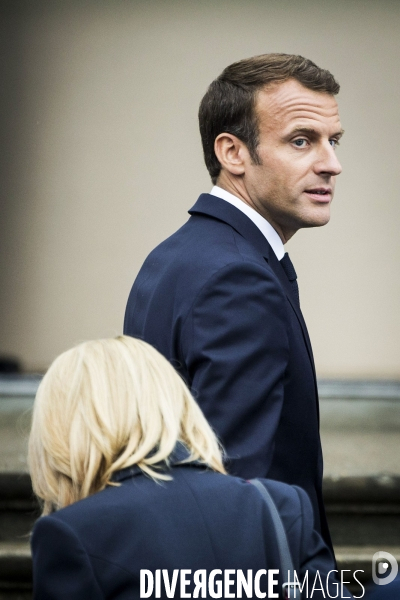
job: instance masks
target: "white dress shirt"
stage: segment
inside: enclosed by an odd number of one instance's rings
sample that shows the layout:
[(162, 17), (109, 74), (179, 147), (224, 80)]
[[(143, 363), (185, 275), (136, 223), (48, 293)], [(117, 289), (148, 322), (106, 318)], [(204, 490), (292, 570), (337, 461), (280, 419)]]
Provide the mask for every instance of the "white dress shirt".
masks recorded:
[(267, 240), (272, 248), (278, 260), (282, 259), (285, 253), (284, 245), (279, 235), (269, 222), (255, 210), (240, 199), (234, 195), (218, 186), (214, 186), (211, 191), (210, 194), (220, 198), (233, 205), (246, 215), (259, 229)]

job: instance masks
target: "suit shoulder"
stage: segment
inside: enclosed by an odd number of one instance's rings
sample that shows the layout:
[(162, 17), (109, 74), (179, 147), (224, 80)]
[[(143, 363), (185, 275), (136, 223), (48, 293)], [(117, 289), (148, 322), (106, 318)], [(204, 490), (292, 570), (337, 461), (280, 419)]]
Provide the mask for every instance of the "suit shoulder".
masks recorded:
[(145, 261), (142, 269), (151, 269), (157, 266), (166, 268), (170, 270), (179, 265), (180, 270), (187, 269), (191, 271), (199, 266), (201, 269), (216, 270), (232, 262), (258, 262), (268, 269), (268, 264), (250, 242), (249, 242), (227, 223), (203, 216), (193, 216), (181, 228), (153, 249)]
[(229, 225), (218, 220), (192, 216), (185, 225), (155, 248), (148, 256), (143, 264), (133, 285), (130, 299), (130, 303), (135, 305), (137, 311), (138, 302), (143, 298), (146, 306), (153, 298), (159, 302), (158, 294), (165, 304), (166, 297), (194, 298), (207, 282), (224, 275), (224, 269), (235, 278), (241, 274), (256, 271), (260, 279), (269, 278), (277, 281), (272, 269), (265, 258), (245, 239)]
[(39, 545), (42, 547), (44, 543), (48, 544), (53, 548), (54, 552), (63, 551), (63, 548), (72, 547), (78, 550), (82, 550), (81, 542), (77, 531), (74, 525), (73, 521), (60, 515), (61, 511), (39, 518), (34, 525), (31, 538), (32, 547), (34, 551)]
[[(170, 330), (184, 323), (194, 307), (208, 295), (214, 297), (220, 287), (223, 295), (234, 293), (238, 297), (260, 294), (260, 298), (268, 296), (271, 304), (278, 295), (278, 312), (283, 310), (284, 292), (278, 278), (264, 256), (230, 225), (218, 220), (200, 216), (192, 216), (187, 223), (150, 253), (140, 270), (134, 282), (129, 296), (125, 316), (124, 333), (145, 338), (160, 349), (171, 344)], [(174, 354), (170, 348), (164, 351), (167, 355)]]
[(269, 492), (275, 503), (280, 514), (283, 515), (290, 515), (297, 518), (303, 514), (305, 506), (311, 508), (311, 504), (305, 491), (301, 488), (297, 486), (274, 480), (268, 479), (259, 479), (259, 480)]
[(114, 493), (120, 488), (112, 487), (101, 491), (60, 509), (49, 515), (39, 518), (34, 527), (40, 527), (49, 525), (56, 526), (65, 526), (73, 530), (79, 530), (81, 525), (88, 521), (95, 521), (98, 514), (101, 515), (110, 503), (114, 502), (113, 495), (120, 496)]

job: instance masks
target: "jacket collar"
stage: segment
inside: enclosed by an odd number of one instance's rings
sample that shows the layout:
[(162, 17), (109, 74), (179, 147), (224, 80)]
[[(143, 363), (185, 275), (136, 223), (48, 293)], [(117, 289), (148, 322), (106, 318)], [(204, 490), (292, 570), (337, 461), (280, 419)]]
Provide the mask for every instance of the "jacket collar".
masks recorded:
[[(163, 471), (168, 472), (171, 468), (179, 466), (183, 464), (197, 467), (206, 468), (205, 464), (198, 461), (193, 461), (189, 463), (185, 462), (190, 456), (190, 453), (184, 444), (178, 441), (173, 451), (168, 458), (168, 463), (163, 463)], [(111, 480), (114, 482), (119, 482), (132, 477), (143, 474), (143, 471), (137, 465), (133, 465), (120, 470), (113, 473)]]
[(232, 227), (243, 237), (253, 245), (267, 261), (274, 252), (265, 237), (255, 224), (242, 212), (234, 206), (222, 199), (210, 194), (201, 194), (194, 206), (188, 212), (192, 215), (200, 214), (212, 217), (226, 223)]

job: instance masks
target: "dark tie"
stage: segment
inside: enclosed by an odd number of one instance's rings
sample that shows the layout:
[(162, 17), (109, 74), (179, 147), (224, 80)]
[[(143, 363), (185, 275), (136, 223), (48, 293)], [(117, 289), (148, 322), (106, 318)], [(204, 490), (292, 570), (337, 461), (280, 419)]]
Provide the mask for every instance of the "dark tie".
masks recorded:
[(299, 306), (300, 306), (299, 295), (299, 291), (296, 272), (288, 253), (285, 253), (283, 258), (280, 260), (280, 264), (281, 264), (289, 280), (295, 297)]

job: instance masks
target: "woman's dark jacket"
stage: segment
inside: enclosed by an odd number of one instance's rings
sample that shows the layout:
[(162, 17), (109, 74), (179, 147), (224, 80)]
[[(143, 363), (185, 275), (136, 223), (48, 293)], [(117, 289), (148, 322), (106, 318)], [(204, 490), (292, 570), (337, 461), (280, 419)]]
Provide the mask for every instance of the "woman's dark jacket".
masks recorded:
[[(115, 478), (121, 485), (117, 487), (112, 486), (37, 521), (32, 536), (34, 600), (132, 600), (139, 598), (140, 569), (148, 569), (154, 574), (157, 569), (167, 569), (172, 576), (173, 569), (207, 570), (222, 569), (246, 570), (280, 569), (274, 529), (269, 511), (259, 491), (249, 483), (239, 478), (223, 475), (206, 469), (198, 463), (174, 464), (170, 470), (172, 480), (158, 483), (146, 476), (136, 467), (120, 470)], [(272, 496), (282, 519), (287, 535), (295, 567), (301, 580), (308, 569), (311, 581), (318, 569), (324, 582), (328, 572), (335, 568), (332, 555), (314, 528), (311, 504), (306, 494), (301, 488), (270, 480), (261, 480)], [(313, 598), (323, 598), (322, 593), (314, 592)], [(179, 581), (175, 597), (180, 597)], [(259, 581), (266, 585), (266, 576)]]

